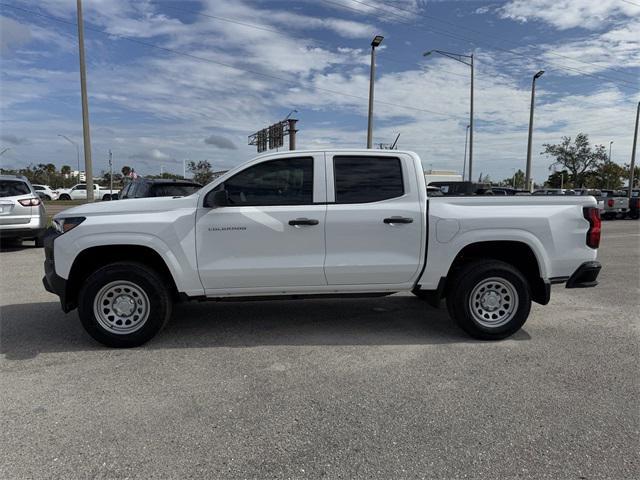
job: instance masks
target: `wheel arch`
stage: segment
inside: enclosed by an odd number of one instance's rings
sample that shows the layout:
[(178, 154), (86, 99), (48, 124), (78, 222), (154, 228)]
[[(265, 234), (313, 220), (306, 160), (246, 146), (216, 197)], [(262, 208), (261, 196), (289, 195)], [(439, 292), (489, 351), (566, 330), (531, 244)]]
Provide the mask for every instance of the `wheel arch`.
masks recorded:
[(179, 299), (179, 292), (175, 280), (169, 267), (161, 255), (151, 247), (139, 245), (123, 244), (88, 247), (80, 252), (73, 261), (66, 284), (66, 301), (70, 309), (77, 306), (79, 292), (84, 281), (94, 272), (98, 269), (109, 264), (119, 262), (133, 262), (142, 264), (152, 268), (160, 274), (166, 281), (175, 300)]
[(517, 240), (491, 240), (475, 242), (465, 245), (456, 255), (447, 273), (443, 296), (446, 296), (449, 286), (457, 271), (464, 265), (472, 261), (483, 259), (490, 259), (502, 261), (511, 265), (519, 270), (529, 283), (532, 300), (543, 305), (549, 303), (550, 293), (550, 285), (543, 277), (545, 270), (534, 250), (528, 243)]

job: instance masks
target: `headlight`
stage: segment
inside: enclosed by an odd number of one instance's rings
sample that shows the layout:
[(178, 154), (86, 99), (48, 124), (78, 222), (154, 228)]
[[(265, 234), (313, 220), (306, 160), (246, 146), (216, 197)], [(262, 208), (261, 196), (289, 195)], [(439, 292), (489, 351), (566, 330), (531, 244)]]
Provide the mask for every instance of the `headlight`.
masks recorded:
[(56, 231), (60, 233), (65, 233), (71, 230), (77, 226), (85, 220), (85, 217), (64, 217), (62, 218), (57, 218), (53, 220), (53, 225)]

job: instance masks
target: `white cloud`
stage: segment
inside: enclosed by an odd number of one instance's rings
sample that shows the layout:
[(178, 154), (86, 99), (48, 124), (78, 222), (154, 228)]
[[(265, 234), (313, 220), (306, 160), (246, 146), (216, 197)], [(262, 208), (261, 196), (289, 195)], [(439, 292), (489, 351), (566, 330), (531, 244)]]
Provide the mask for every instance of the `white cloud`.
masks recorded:
[(546, 22), (561, 30), (578, 27), (592, 30), (599, 29), (613, 21), (626, 17), (637, 17), (640, 9), (634, 5), (617, 0), (511, 0), (498, 10), (502, 17), (525, 22), (529, 20), (537, 20)]
[(0, 53), (4, 55), (8, 54), (12, 51), (30, 42), (32, 38), (31, 31), (29, 27), (8, 17), (0, 16)]

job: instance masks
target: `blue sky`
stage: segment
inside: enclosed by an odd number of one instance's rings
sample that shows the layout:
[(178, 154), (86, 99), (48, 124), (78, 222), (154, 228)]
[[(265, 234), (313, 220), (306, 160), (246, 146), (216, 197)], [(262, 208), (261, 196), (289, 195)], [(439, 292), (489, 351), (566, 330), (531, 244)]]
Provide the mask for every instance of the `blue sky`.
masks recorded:
[[(140, 173), (182, 172), (183, 160), (209, 160), (216, 169), (228, 168), (255, 156), (255, 147), (247, 146), (247, 135), (298, 109), (298, 148), (365, 147), (370, 40), (377, 33), (386, 38), (378, 51), (374, 143), (389, 143), (400, 133), (399, 147), (419, 153), (426, 168), (461, 170), (469, 108), (469, 67), (442, 57), (422, 58), (424, 50), (437, 49), (476, 55), (474, 177), (482, 172), (498, 180), (512, 175), (514, 168), (525, 168), (531, 77), (542, 68), (547, 73), (538, 81), (534, 139), (534, 179), (545, 180), (550, 161), (539, 154), (543, 143), (586, 132), (594, 143), (613, 144), (613, 161), (629, 163), (636, 106), (640, 96), (640, 0), (509, 0), (500, 2), (395, 0), (307, 0), (269, 1), (231, 0), (169, 1), (84, 0), (94, 172), (107, 169), (108, 150), (112, 149), (116, 166), (131, 165)], [(2, 104), (0, 149), (11, 148), (0, 159), (3, 167), (18, 167), (33, 163), (76, 164), (75, 148), (58, 135), (63, 134), (81, 143), (82, 135), (74, 0), (2, 1), (0, 21), (2, 68), (0, 94)]]

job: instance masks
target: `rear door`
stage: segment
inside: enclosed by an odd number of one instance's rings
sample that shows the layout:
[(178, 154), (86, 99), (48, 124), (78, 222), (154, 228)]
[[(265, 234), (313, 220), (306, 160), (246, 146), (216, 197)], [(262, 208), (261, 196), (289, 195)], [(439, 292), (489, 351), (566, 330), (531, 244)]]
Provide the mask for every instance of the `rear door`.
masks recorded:
[(423, 216), (423, 201), (419, 188), (424, 189), (424, 182), (419, 186), (413, 158), (405, 154), (375, 152), (367, 155), (348, 153), (327, 153), (327, 189), (328, 203), (326, 223), (326, 248), (325, 273), (329, 285), (400, 284), (414, 281), (418, 274), (424, 242), (423, 235), (426, 220)]
[(213, 208), (199, 207), (196, 222), (196, 248), (199, 273), (207, 294), (214, 295), (217, 291), (235, 288), (258, 290), (274, 287), (326, 286), (324, 273), (326, 193), (324, 154), (297, 154), (293, 153), (273, 159), (259, 159), (218, 185), (207, 194), (225, 190), (230, 205)]

